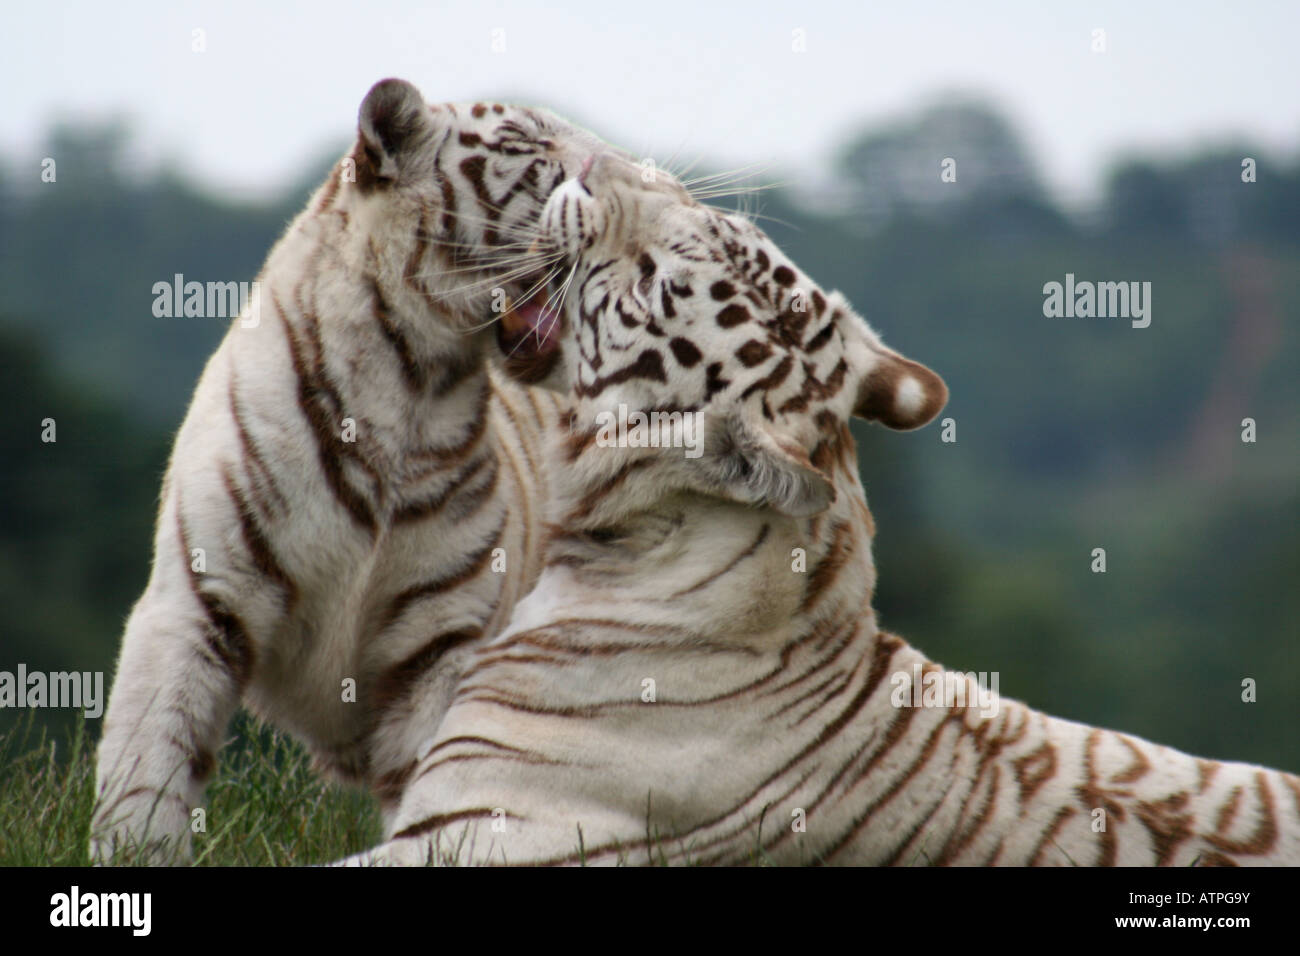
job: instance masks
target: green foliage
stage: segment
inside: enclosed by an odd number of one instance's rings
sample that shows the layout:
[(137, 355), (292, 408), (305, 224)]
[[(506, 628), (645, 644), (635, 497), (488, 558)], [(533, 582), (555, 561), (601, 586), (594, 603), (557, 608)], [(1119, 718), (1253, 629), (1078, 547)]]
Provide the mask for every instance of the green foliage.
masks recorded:
[[(34, 336), (0, 322), (0, 406), (6, 410), (0, 422), (0, 606), (5, 607), (0, 669), (12, 670), (20, 660), (31, 669), (110, 670), (116, 651), (116, 638), (130, 604), (143, 588), (149, 567), (153, 513), (167, 453), (166, 436), (157, 429), (142, 427), (97, 388), (55, 376)], [(55, 442), (41, 441), (46, 418), (54, 420)], [(12, 720), (12, 711), (0, 711), (0, 728)]]

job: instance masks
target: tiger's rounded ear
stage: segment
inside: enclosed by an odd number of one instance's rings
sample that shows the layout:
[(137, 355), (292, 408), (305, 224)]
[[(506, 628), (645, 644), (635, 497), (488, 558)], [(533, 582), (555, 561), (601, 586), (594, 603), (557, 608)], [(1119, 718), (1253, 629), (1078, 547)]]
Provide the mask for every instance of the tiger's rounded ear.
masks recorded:
[(426, 102), (417, 88), (409, 82), (397, 78), (378, 81), (369, 91), (361, 104), (358, 120), (359, 143), (356, 157), (358, 182), (395, 182), (407, 165), (406, 158), (429, 142), (432, 136), (432, 122)]
[(933, 420), (948, 401), (948, 389), (941, 377), (927, 367), (880, 346), (873, 346), (869, 352), (876, 363), (860, 383), (853, 414), (866, 420), (879, 422), (892, 429), (907, 430), (922, 426)]

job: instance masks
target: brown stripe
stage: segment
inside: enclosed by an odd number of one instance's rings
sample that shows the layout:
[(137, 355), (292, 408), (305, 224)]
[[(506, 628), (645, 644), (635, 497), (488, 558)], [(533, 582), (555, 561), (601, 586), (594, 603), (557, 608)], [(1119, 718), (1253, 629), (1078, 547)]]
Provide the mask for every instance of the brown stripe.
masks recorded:
[(1097, 777), (1094, 750), (1103, 733), (1100, 729), (1093, 728), (1087, 736), (1084, 749), (1084, 783), (1075, 788), (1086, 810), (1102, 809), (1107, 816), (1107, 827), (1099, 833), (1100, 850), (1095, 866), (1115, 866), (1119, 850), (1113, 822), (1123, 822), (1126, 817), (1124, 807), (1109, 797), (1106, 791), (1100, 787)]
[[(742, 857), (737, 858), (734, 850), (724, 846), (718, 853), (703, 855), (699, 851), (732, 841), (750, 827), (751, 816), (742, 814), (738, 825), (707, 840), (691, 838), (689, 842), (690, 862), (695, 865), (708, 866), (724, 863), (737, 863), (753, 859), (753, 844), (741, 846)], [(763, 803), (765, 807), (780, 807), (814, 775), (816, 768), (812, 766), (781, 792)], [(692, 834), (714, 826), (729, 818), (739, 816), (742, 808), (753, 799), (752, 796), (725, 814), (695, 827)], [(755, 841), (760, 840), (763, 814), (761, 811), (756, 826)], [(764, 852), (774, 844), (770, 843), (761, 847)], [(787, 828), (777, 827), (778, 832), (783, 834)]]
[(1285, 787), (1291, 791), (1295, 806), (1296, 815), (1300, 817), (1300, 778), (1284, 773), (1279, 773), (1279, 777)]
[(805, 713), (799, 716), (794, 722), (793, 726), (798, 726), (814, 716), (833, 701), (847, 691), (850, 684), (851, 675), (844, 674), (843, 679), (833, 688), (828, 691)]
[[(881, 866), (896, 866), (903, 860), (904, 854), (943, 806), (951, 790), (942, 789), (929, 811), (910, 828), (899, 843), (893, 853), (880, 862)], [(933, 865), (933, 861), (925, 853), (926, 842), (924, 840), (916, 853), (908, 854), (907, 864), (911, 865), (922, 857), (927, 865)]]
[(569, 430), (565, 441), (565, 452), (567, 460), (571, 463), (577, 460), (585, 450), (595, 443), (599, 429), (594, 429), (579, 431)]
[(1134, 813), (1149, 832), (1155, 852), (1155, 865), (1166, 866), (1170, 864), (1179, 844), (1191, 837), (1193, 832), (1192, 815), (1184, 811), (1189, 799), (1186, 792), (1171, 795), (1159, 801), (1137, 803)]
[[(818, 630), (825, 629), (826, 635), (815, 643), (813, 650), (820, 655), (808, 669), (792, 678), (788, 678), (775, 686), (762, 692), (761, 696), (777, 695), (798, 686), (815, 675), (834, 665), (836, 661), (853, 642), (860, 632), (859, 622), (855, 620), (844, 624), (835, 625), (830, 622), (822, 622), (817, 630), (811, 630), (783, 647), (779, 671), (782, 676), (788, 674), (790, 657), (796, 648), (809, 642), (818, 635)], [(825, 653), (827, 646), (839, 636), (839, 642), (829, 653)], [(854, 660), (854, 672), (860, 662)]]
[[(322, 401), (321, 394), (331, 395), (332, 389), (328, 383), (314, 376), (308, 368), (301, 343), (274, 291), (272, 291), (272, 300), (285, 333), (297, 382), (297, 394), (299, 407), (307, 420), (316, 443), (320, 463), (331, 491), (356, 523), (373, 536), (376, 530), (376, 521), (367, 500), (345, 480), (342, 469), (342, 459), (351, 453), (336, 430), (339, 424), (332, 420)], [(318, 356), (317, 367), (323, 372), (322, 359)]]
[(1120, 774), (1112, 777), (1112, 783), (1117, 784), (1133, 783), (1150, 771), (1151, 767), (1150, 762), (1134, 743), (1122, 734), (1116, 734), (1117, 739), (1134, 755), (1134, 763)]
[(492, 553), (501, 539), (505, 524), (504, 520), (479, 549), (467, 556), (464, 566), (456, 572), (404, 590), (393, 599), (381, 620), (379, 630), (383, 630), (392, 625), (406, 610), (414, 602), (443, 593), (464, 584), (478, 575), (489, 565)]
[(222, 471), (223, 485), (235, 506), (244, 545), (259, 574), (276, 584), (282, 590), (282, 606), (285, 613), (290, 613), (298, 601), (298, 587), (280, 564), (255, 515), (246, 498), (236, 485), (228, 469), (223, 466)]
[[(989, 763), (991, 770), (989, 782), (984, 789), (985, 798), (980, 809), (969, 826), (954, 831), (945, 843), (934, 862), (938, 865), (946, 865), (956, 860), (974, 840), (991, 818), (999, 791), (1001, 767), (994, 763)], [(966, 806), (964, 802), (959, 815), (959, 820), (964, 818)], [(971, 791), (967, 796), (967, 802), (977, 789), (973, 786)], [(982, 778), (982, 769), (977, 781)]]
[[(455, 497), (450, 517), (457, 522), (462, 522), (475, 515), (488, 502), (493, 500), (500, 477), (499, 463), (494, 459), (487, 477), (474, 488), (462, 488), (461, 493)], [(520, 500), (519, 505), (525, 512), (523, 524), (526, 530), (528, 526), (526, 510), (529, 506), (526, 497)], [(524, 553), (530, 553), (527, 538), (522, 544)]]
[(416, 768), (416, 760), (409, 763), (401, 767), (384, 773), (376, 777), (371, 784), (371, 788), (378, 800), (386, 807), (391, 807), (399, 802), (407, 787), (407, 783)]
[(797, 349), (802, 348), (803, 333), (811, 317), (806, 311), (795, 311), (787, 308), (768, 324), (769, 329), (776, 333), (777, 340), (788, 347)]
[(437, 635), (418, 650), (387, 670), (376, 679), (373, 689), (374, 709), (379, 712), (387, 710), (394, 704), (404, 699), (418, 679), (433, 667), (447, 651), (480, 638), (483, 632), (476, 629), (463, 629)]
[(190, 556), (190, 543), (184, 520), (179, 491), (176, 502), (177, 514), (177, 525), (186, 577), (207, 618), (203, 632), (205, 646), (215, 658), (212, 662), (218, 665), (232, 677), (237, 687), (242, 689), (251, 677), (254, 664), (254, 649), (242, 621), (219, 600), (203, 591), (198, 572), (193, 571)]
[(425, 259), (428, 247), (427, 210), (422, 205), (415, 231), (415, 244), (404, 268), (403, 279), (408, 287), (432, 302), (427, 286), (424, 281), (423, 272), (426, 267)]
[(445, 740), (430, 749), (425, 755), (425, 759), (446, 748), (460, 744), (473, 744), (493, 747), (504, 751), (516, 753), (524, 753), (521, 749), (500, 742), (492, 739), (474, 735), (459, 735)]
[[(197, 740), (194, 725), (186, 720), (185, 727), (191, 739), (186, 742), (169, 733), (164, 737), (164, 741), (183, 754), (192, 778), (196, 781), (201, 782), (207, 779), (215, 767), (215, 757), (211, 750), (201, 745)], [(179, 711), (183, 718), (188, 718), (188, 714), (183, 711)]]
[(985, 859), (981, 865), (986, 868), (996, 865), (997, 861), (1000, 857), (1005, 845), (1005, 837), (999, 839), (992, 853)]
[[(411, 825), (394, 834), (393, 840), (419, 836), (461, 821), (484, 818), (492, 818), (493, 808), (474, 808), (447, 814), (438, 814), (430, 816), (419, 822)], [(506, 813), (507, 818), (518, 820), (522, 818)]]
[[(1206, 842), (1226, 853), (1252, 855), (1264, 854), (1271, 850), (1277, 841), (1278, 832), (1273, 795), (1263, 771), (1255, 771), (1255, 791), (1259, 801), (1260, 808), (1255, 828), (1251, 835), (1243, 840), (1231, 840), (1226, 837), (1227, 823), (1231, 820), (1232, 812), (1225, 821), (1222, 811), (1216, 826), (1216, 833), (1206, 837)], [(1241, 788), (1234, 788), (1232, 801), (1234, 813)]]
[[(817, 738), (769, 778), (769, 782), (776, 779), (832, 738), (858, 714), (888, 673), (891, 662), (903, 642), (882, 633), (877, 635), (878, 640), (872, 658), (869, 673), (863, 686), (838, 717), (824, 728)], [(883, 746), (875, 750), (864, 768), (857, 777), (860, 781), (903, 735), (918, 708), (903, 708), (886, 733)], [(807, 809), (809, 816), (816, 810), (874, 741), (874, 734), (840, 768)], [(789, 835), (789, 831), (773, 843), (773, 847)]]
[(809, 340), (803, 348), (806, 353), (811, 354), (817, 352), (829, 342), (836, 327), (833, 323), (828, 323)]
[(602, 504), (607, 496), (634, 473), (655, 464), (655, 458), (642, 458), (625, 463), (612, 476), (605, 480), (595, 489), (588, 491), (582, 504), (573, 509), (566, 517), (564, 523), (570, 525), (588, 518)]
[(465, 457), (475, 448), (487, 429), (489, 405), (492, 394), (491, 384), (485, 377), (482, 382), (466, 435), (455, 445), (421, 449), (408, 452), (408, 458), (415, 460), (433, 460), (445, 463), (455, 463)]
[(755, 540), (724, 567), (710, 574), (691, 587), (674, 593), (669, 599), (680, 597), (702, 589), (720, 577), (730, 572), (743, 561), (754, 554), (765, 541), (770, 531), (770, 525), (765, 522), (762, 526)]
[(794, 364), (794, 360), (792, 354), (786, 354), (784, 358), (765, 376), (755, 381), (745, 388), (740, 397), (742, 401), (756, 391), (767, 391), (777, 387), (789, 376)]
[(486, 246), (494, 246), (500, 244), (497, 226), (501, 209), (488, 189), (485, 179), (485, 173), (488, 161), (485, 155), (473, 155), (463, 159), (459, 165), (459, 169), (472, 186), (480, 208), (483, 213), (483, 241)]
[(469, 481), (488, 463), (492, 462), (491, 478), (485, 483), (490, 490), (496, 486), (497, 470), (495, 460), (485, 456), (474, 460), (459, 473), (447, 479), (444, 488), (435, 495), (416, 501), (406, 502), (394, 512), (391, 520), (394, 525), (401, 525), (425, 520), (439, 513), (451, 498), (464, 489)]
[(1242, 788), (1238, 786), (1231, 789), (1228, 801), (1220, 808), (1215, 824), (1215, 833), (1223, 835), (1228, 830), (1238, 810), (1242, 793)]
[[(852, 676), (851, 672), (838, 670), (816, 685), (780, 707), (769, 715), (769, 719), (777, 717), (796, 707), (822, 692), (831, 685), (838, 682), (840, 686), (840, 693), (849, 686)], [(831, 699), (820, 702), (810, 713), (793, 722), (796, 726)]]
[[(905, 773), (894, 781), (888, 789), (871, 803), (853, 822), (848, 830), (824, 851), (824, 859), (829, 860), (850, 845), (879, 809), (894, 798), (930, 760), (949, 724), (956, 723), (960, 737), (962, 715), (961, 711), (953, 711), (939, 721), (929, 736), (920, 754), (909, 766)], [(858, 774), (855, 784), (866, 775)]]
[(257, 473), (257, 480), (275, 500), (282, 510), (287, 513), (289, 509), (288, 501), (279, 489), (271, 469), (263, 457), (246, 423), (243, 408), (237, 397), (237, 381), (232, 368), (228, 391), (230, 411), (240, 443), (242, 454), (250, 469), (255, 469)]
[(379, 326), (383, 336), (393, 349), (398, 361), (404, 383), (409, 391), (417, 394), (423, 391), (427, 377), (425, 371), (414, 359), (409, 342), (402, 332), (390, 318), (390, 309), (375, 278), (371, 276), (368, 280), (372, 298), (371, 314)]
[(487, 377), (481, 354), (473, 353), (442, 356), (440, 360), (441, 374), (433, 384), (430, 393), (433, 398), (442, 398), (467, 380), (477, 375)]
[(579, 382), (574, 385), (575, 394), (580, 397), (597, 397), (609, 386), (637, 379), (644, 379), (664, 384), (668, 382), (661, 352), (655, 349), (644, 349), (634, 362), (607, 376), (596, 378), (589, 386)]
[(1028, 754), (1014, 760), (1012, 764), (1019, 788), (1019, 798), (1022, 805), (1028, 802), (1047, 780), (1055, 776), (1057, 769), (1056, 751), (1050, 742), (1045, 741), (1037, 748)]
[(853, 550), (851, 541), (845, 542), (852, 537), (849, 523), (840, 521), (834, 525), (830, 544), (824, 557), (809, 575), (799, 613), (807, 613), (822, 595), (834, 582)]
[[(1034, 866), (1042, 865), (1040, 858), (1049, 843), (1054, 843), (1055, 836), (1063, 824), (1077, 813), (1074, 807), (1066, 806), (1058, 810), (1050, 826), (1040, 839), (1030, 857), (1029, 865)], [(1078, 864), (1074, 861), (1070, 860), (1073, 866)]]
[(582, 618), (568, 617), (550, 621), (544, 627), (520, 632), (493, 642), (492, 651), (501, 651), (520, 646), (532, 647), (580, 655), (597, 654), (617, 654), (638, 648), (624, 641), (599, 642), (583, 638), (568, 643), (560, 636), (572, 628), (592, 628), (664, 638), (679, 638), (684, 646), (692, 650), (743, 653), (756, 657), (760, 655), (758, 651), (748, 651), (731, 644), (709, 642), (706, 636), (697, 631), (676, 625), (658, 624), (601, 618)]
[(846, 379), (848, 369), (846, 360), (841, 358), (825, 381), (821, 381), (816, 377), (813, 365), (807, 361), (803, 364), (805, 376), (800, 393), (784, 402), (778, 409), (778, 413), (796, 412), (806, 410), (811, 400), (824, 401), (836, 396), (842, 388)]
[[(736, 813), (822, 743), (826, 739), (831, 739), (861, 706), (865, 699), (860, 695), (865, 691), (867, 698), (883, 678), (895, 653), (903, 644), (896, 638), (882, 633), (878, 635), (867, 685), (837, 720), (823, 730), (822, 735), (779, 770), (760, 783), (736, 804), (711, 819), (703, 821), (694, 828), (693, 832), (699, 832), (714, 826)], [(649, 840), (641, 840), (630, 843), (613, 843), (587, 850), (587, 859), (604, 852), (623, 852), (629, 849), (648, 848)], [(771, 849), (791, 836), (793, 832), (788, 828), (781, 828), (780, 834), (764, 849)], [(792, 793), (812, 776), (811, 768), (785, 794)], [(548, 862), (575, 862), (579, 857), (574, 854), (569, 857)]]

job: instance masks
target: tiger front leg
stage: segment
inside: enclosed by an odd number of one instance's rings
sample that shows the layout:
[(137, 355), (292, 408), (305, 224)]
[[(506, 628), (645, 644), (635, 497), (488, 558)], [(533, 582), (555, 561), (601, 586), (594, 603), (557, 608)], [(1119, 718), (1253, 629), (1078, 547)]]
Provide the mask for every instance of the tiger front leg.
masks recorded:
[(168, 601), (157, 581), (153, 581), (129, 619), (97, 757), (96, 802), (91, 825), (90, 858), (95, 863), (144, 862), (158, 864), (185, 862), (191, 857), (191, 826), (224, 733), (251, 672), (252, 648), (237, 616), (213, 601), (187, 588), (179, 597)]

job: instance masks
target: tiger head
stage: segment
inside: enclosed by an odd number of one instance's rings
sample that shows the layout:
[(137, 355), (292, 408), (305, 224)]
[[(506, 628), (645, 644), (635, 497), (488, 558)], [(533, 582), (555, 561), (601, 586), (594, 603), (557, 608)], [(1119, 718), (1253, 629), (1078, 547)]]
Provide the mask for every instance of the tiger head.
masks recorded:
[(589, 442), (596, 422), (635, 413), (690, 413), (703, 417), (703, 455), (692, 461), (678, 446), (631, 450), (627, 455), (652, 455), (679, 464), (655, 470), (660, 488), (673, 483), (800, 518), (822, 512), (836, 498), (836, 471), (857, 473), (846, 422), (853, 415), (897, 429), (914, 429), (931, 421), (947, 401), (947, 388), (938, 374), (888, 348), (838, 292), (824, 292), (748, 219), (697, 202), (676, 179), (603, 152), (591, 158), (551, 194), (542, 215), (542, 237), (555, 263), (550, 304), (540, 315), (508, 318), (500, 335), (508, 369), (520, 379), (569, 392), (574, 400), (575, 443)]
[(360, 106), (356, 142), (318, 193), (312, 208), (318, 216), (336, 215), (359, 244), (360, 272), (370, 275), (388, 300), (400, 296), (403, 315), (429, 312), (460, 336), (487, 326), (485, 318), (524, 299), (539, 287), (533, 258), (520, 253), (536, 240), (538, 218), (552, 190), (575, 173), (592, 150), (610, 148), (594, 135), (545, 110), (492, 103), (430, 105), (410, 82), (389, 78), (374, 85)]

